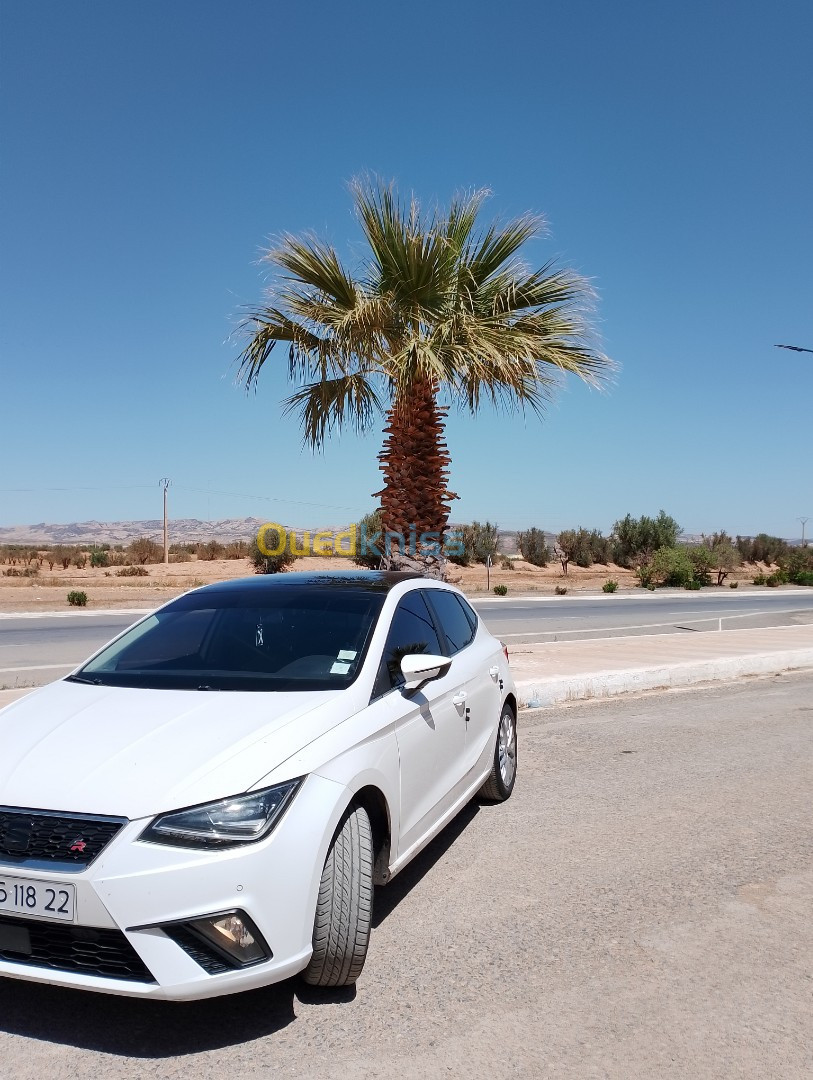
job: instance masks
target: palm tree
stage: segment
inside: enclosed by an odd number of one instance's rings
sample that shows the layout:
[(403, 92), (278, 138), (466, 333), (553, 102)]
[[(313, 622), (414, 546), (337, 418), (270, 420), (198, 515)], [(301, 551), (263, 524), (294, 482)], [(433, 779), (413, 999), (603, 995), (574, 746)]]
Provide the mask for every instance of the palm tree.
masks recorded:
[(380, 495), (383, 527), (406, 537), (410, 531), (445, 534), (454, 493), (447, 488), (450, 457), (444, 440), (445, 400), (475, 414), (484, 402), (496, 407), (527, 407), (540, 414), (563, 374), (571, 373), (596, 386), (606, 380), (614, 365), (591, 345), (583, 314), (592, 293), (584, 279), (548, 264), (531, 272), (517, 258), (522, 245), (541, 233), (542, 220), (532, 215), (478, 229), (478, 219), (486, 191), (455, 199), (447, 212), (423, 213), (415, 199), (402, 204), (392, 185), (359, 179), (350, 185), (368, 251), (355, 275), (345, 268), (334, 249), (314, 236), (285, 236), (265, 257), (278, 272), (262, 308), (248, 313), (241, 325), (249, 340), (240, 356), (238, 379), (251, 388), (278, 342), (287, 345), (289, 377), (298, 389), (285, 401), (285, 411), (299, 413), (306, 443), (318, 449), (334, 431), (348, 425), (366, 433), (386, 410), (385, 441), (379, 460), (385, 483)]

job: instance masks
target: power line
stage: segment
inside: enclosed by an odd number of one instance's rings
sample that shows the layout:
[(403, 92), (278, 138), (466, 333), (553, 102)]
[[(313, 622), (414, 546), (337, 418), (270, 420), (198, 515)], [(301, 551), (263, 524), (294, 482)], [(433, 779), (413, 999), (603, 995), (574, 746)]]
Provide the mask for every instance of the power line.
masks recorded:
[(243, 498), (261, 501), (333, 509), (358, 511), (362, 508), (355, 506), (328, 504), (291, 499), (231, 492), (207, 488), (203, 489), (176, 484), (176, 490), (191, 492), (220, 495), (237, 498)]

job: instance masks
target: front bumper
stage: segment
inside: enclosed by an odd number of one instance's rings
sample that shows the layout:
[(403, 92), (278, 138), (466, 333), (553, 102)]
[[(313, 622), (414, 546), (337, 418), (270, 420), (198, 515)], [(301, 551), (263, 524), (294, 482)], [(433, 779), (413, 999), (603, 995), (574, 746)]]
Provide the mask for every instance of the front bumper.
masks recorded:
[[(286, 979), (304, 968), (310, 959), (313, 922), (319, 880), (333, 830), (342, 810), (343, 788), (334, 782), (311, 773), (269, 836), (261, 842), (210, 853), (137, 841), (150, 819), (128, 822), (93, 863), (80, 873), (56, 873), (0, 864), (0, 872), (50, 882), (69, 882), (76, 887), (76, 915), (74, 924), (35, 920), (31, 938), (49, 943), (47, 950), (39, 946), (27, 958), (0, 957), (0, 975), (64, 986), (129, 996), (170, 1000), (193, 1000), (251, 989)], [(273, 955), (251, 966), (210, 973), (190, 949), (161, 929), (222, 911), (244, 911), (254, 923)], [(66, 947), (74, 951), (94, 950), (85, 970), (60, 970)], [(24, 921), (5, 913), (1, 918), (5, 924)]]

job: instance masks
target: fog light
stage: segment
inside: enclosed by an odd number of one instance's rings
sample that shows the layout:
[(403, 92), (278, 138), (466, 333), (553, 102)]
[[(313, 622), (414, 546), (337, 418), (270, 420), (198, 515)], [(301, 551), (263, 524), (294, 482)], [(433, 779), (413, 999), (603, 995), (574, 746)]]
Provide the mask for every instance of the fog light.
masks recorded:
[(252, 921), (241, 910), (191, 921), (186, 924), (191, 931), (202, 938), (219, 953), (232, 962), (233, 966), (246, 966), (263, 961), (272, 954)]

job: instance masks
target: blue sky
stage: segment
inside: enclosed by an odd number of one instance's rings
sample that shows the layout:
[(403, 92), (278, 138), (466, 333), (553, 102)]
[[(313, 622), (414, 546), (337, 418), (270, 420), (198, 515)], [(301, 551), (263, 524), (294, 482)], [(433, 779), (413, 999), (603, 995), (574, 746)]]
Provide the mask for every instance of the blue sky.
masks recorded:
[(691, 2), (448, 3), (283, 5), (257, 0), (86, 0), (81, 4), (6, 1), (0, 9), (0, 248), (0, 524), (158, 517), (161, 476), (172, 477), (171, 516), (210, 518), (253, 516), (300, 525), (337, 524), (372, 508), (380, 438), (344, 435), (319, 456), (303, 449), (296, 421), (280, 414), (287, 388), (281, 363), (249, 398), (234, 382), (235, 328), (242, 307), (259, 301), (265, 273), (258, 260), (270, 237), (312, 229), (331, 240), (352, 263), (357, 237), (346, 181), (365, 170), (396, 179), (401, 189), (444, 203), (454, 191), (485, 186), (493, 191), (486, 216), (543, 212), (550, 232), (524, 253), (533, 265), (553, 257), (590, 278), (599, 296), (595, 320), (605, 350), (621, 367), (607, 394), (569, 383), (545, 418), (451, 415), (448, 428), (456, 520), (494, 519), (507, 528), (610, 527), (619, 516), (668, 510), (686, 530), (799, 535), (798, 515), (813, 514), (811, 447), (813, 356), (773, 349), (775, 342), (813, 347), (813, 96), (810, 79), (811, 3)]

